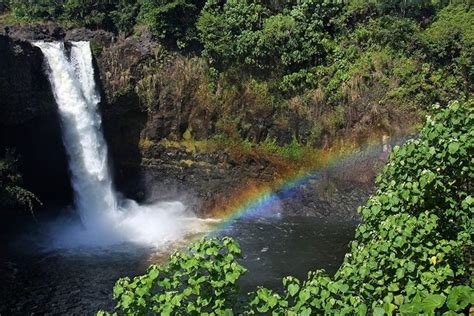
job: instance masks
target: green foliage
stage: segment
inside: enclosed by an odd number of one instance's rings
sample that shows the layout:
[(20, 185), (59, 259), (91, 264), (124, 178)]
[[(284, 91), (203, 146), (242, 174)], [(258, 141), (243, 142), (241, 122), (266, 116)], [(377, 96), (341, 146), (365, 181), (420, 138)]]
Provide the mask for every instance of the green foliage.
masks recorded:
[[(409, 123), (405, 117), (416, 119), (428, 111), (431, 104), (470, 98), (474, 89), (474, 19), (472, 5), (463, 0), (372, 0), (368, 1), (356, 0), (345, 1), (317, 0), (288, 1), (186, 0), (43, 0), (37, 1), (11, 0), (2, 6), (11, 10), (0, 19), (9, 24), (12, 16), (22, 21), (56, 20), (67, 25), (82, 25), (94, 29), (101, 28), (127, 35), (136, 30), (147, 29), (168, 48), (199, 55), (202, 62), (207, 65), (201, 79), (209, 85), (201, 108), (219, 109), (240, 102), (238, 94), (255, 81), (266, 87), (273, 109), (282, 109), (274, 116), (287, 115), (289, 102), (294, 96), (309, 100), (312, 95), (319, 95), (314, 102), (304, 102), (303, 113), (317, 113), (303, 134), (292, 127), (291, 133), (309, 135), (312, 130), (319, 130), (314, 143), (322, 143), (323, 137), (334, 136), (342, 130), (347, 131), (373, 128), (392, 130)], [(248, 135), (248, 127), (256, 124), (247, 118), (247, 110), (259, 106), (249, 102), (242, 111), (229, 110), (217, 113), (219, 125), (229, 126), (228, 137), (261, 141), (268, 135), (263, 135), (257, 140), (254, 135)], [(156, 81), (148, 74), (144, 74), (140, 94), (147, 97), (143, 104), (154, 103), (156, 95), (147, 91), (147, 81)], [(216, 125), (216, 132), (225, 132)], [(308, 137), (299, 140), (306, 143)]]
[(18, 170), (18, 160), (12, 152), (7, 151), (4, 158), (0, 158), (0, 206), (3, 208), (14, 208), (19, 206), (32, 211), (36, 203), (37, 204), (41, 204), (38, 198), (32, 193), (22, 187), (22, 178)]
[(43, 19), (48, 20), (53, 19), (59, 17), (63, 13), (62, 0), (37, 0), (33, 5), (30, 1), (24, 0), (10, 0), (10, 8), (15, 16), (21, 20), (27, 20)]
[(469, 264), (467, 256), (472, 249), (472, 230), (473, 202), (471, 188), (474, 171), (471, 161), (474, 147), (472, 139), (474, 122), (473, 102), (462, 104), (453, 101), (447, 109), (436, 108), (437, 114), (426, 123), (419, 140), (410, 142), (403, 147), (394, 149), (391, 159), (378, 179), (379, 188), (376, 193), (360, 211), (365, 222), (357, 228), (356, 239), (351, 246), (351, 251), (333, 280), (320, 272), (310, 273), (307, 280), (302, 285), (294, 278), (284, 279), (285, 291), (283, 296), (264, 289), (257, 290), (251, 303), (256, 312), (307, 314), (365, 314), (369, 309), (375, 314), (390, 314), (397, 310), (402, 314), (418, 313), (431, 314), (440, 310), (460, 311), (473, 302), (472, 289), (468, 286), (452, 287), (467, 279), (469, 272), (465, 270)]
[(80, 25), (94, 29), (100, 28), (112, 31), (118, 31), (125, 34), (130, 34), (135, 24), (136, 16), (138, 15), (139, 3), (135, 0), (42, 0), (33, 2), (25, 0), (11, 0), (9, 6), (13, 14), (18, 20), (25, 21), (58, 20), (67, 24)]
[(397, 0), (348, 0), (348, 12), (350, 16), (362, 12), (370, 12), (381, 15), (386, 14), (394, 15), (413, 18), (424, 18), (431, 16), (438, 10), (451, 3), (462, 3), (466, 1), (462, 0), (407, 0), (401, 1)]
[(200, 39), (204, 48), (203, 55), (206, 56), (211, 64), (222, 69), (233, 64), (234, 62), (252, 64), (249, 51), (256, 43), (257, 38), (255, 33), (262, 25), (262, 20), (270, 14), (267, 9), (259, 3), (251, 1), (243, 1), (231, 0), (227, 1), (211, 0), (206, 2), (201, 14), (197, 23)]
[(399, 310), (402, 315), (417, 315), (421, 314), (426, 315), (434, 315), (441, 310), (447, 311), (442, 315), (462, 315), (465, 310), (474, 302), (474, 290), (472, 287), (460, 285), (462, 286), (456, 286), (452, 288), (447, 297), (443, 294), (427, 294), (420, 292), (416, 294), (412, 301), (402, 304)]
[[(117, 308), (127, 313), (166, 312), (190, 313), (199, 312), (287, 315), (335, 314), (340, 315), (392, 315), (396, 313), (403, 315), (434, 314), (453, 315), (464, 312), (474, 301), (474, 289), (470, 285), (469, 256), (473, 249), (473, 233), (472, 220), (474, 213), (472, 190), (474, 171), (472, 160), (474, 152), (474, 101), (450, 103), (446, 108), (435, 107), (433, 117), (429, 117), (418, 138), (394, 149), (387, 164), (378, 179), (378, 190), (359, 211), (363, 219), (356, 231), (356, 237), (340, 269), (332, 279), (322, 271), (309, 272), (307, 280), (301, 282), (292, 276), (283, 279), (284, 292), (280, 293), (261, 287), (249, 295), (245, 305), (237, 304), (235, 282), (244, 270), (235, 260), (240, 251), (236, 243), (227, 237), (220, 242), (214, 239), (195, 244), (187, 254), (176, 253), (164, 268), (151, 267), (147, 275), (130, 280), (126, 278), (118, 281), (113, 296), (119, 300)], [(203, 287), (194, 285), (196, 280), (202, 280)], [(209, 287), (214, 290), (202, 290)]]
[(195, 25), (200, 11), (205, 1), (175, 0), (170, 1), (162, 0), (154, 0), (150, 1), (142, 1), (139, 21), (143, 24), (147, 25), (156, 37), (174, 45), (180, 48), (185, 48), (190, 45), (195, 44), (197, 37), (196, 29)]
[(420, 36), (423, 47), (428, 59), (448, 68), (449, 73), (462, 79), (461, 83), (464, 88), (463, 92), (467, 95), (474, 88), (474, 11), (465, 5), (451, 5), (440, 11), (435, 20)]
[(74, 21), (79, 20), (83, 22), (86, 27), (97, 27), (108, 28), (107, 14), (106, 13), (110, 8), (107, 0), (103, 1), (87, 0), (66, 0), (64, 4), (64, 17), (68, 20)]
[(140, 7), (138, 2), (135, 0), (120, 0), (114, 10), (110, 11), (110, 18), (116, 30), (125, 35), (128, 35), (132, 33)]
[[(365, 223), (358, 228), (356, 235), (357, 239), (352, 245), (352, 256), (348, 258), (337, 274), (349, 282), (351, 287), (358, 288), (361, 296), (381, 300), (392, 292), (396, 295), (399, 291), (411, 298), (417, 289), (437, 294), (447, 290), (454, 281), (465, 276), (464, 250), (468, 247), (472, 247), (470, 236), (472, 230), (470, 220), (473, 214), (471, 189), (474, 170), (471, 161), (474, 145), (472, 137), (474, 123), (473, 102), (464, 103), (452, 102), (447, 109), (434, 108), (437, 112), (433, 118), (429, 118), (421, 133), (420, 139), (409, 142), (401, 148), (394, 148), (391, 159), (378, 179), (378, 191), (360, 211)], [(353, 269), (354, 265), (365, 262), (363, 269)], [(378, 260), (385, 257), (389, 260)]]
[(207, 1), (197, 25), (204, 49), (203, 53), (213, 65), (221, 69), (237, 64), (244, 64), (251, 72), (270, 71), (277, 75), (287, 75), (285, 82), (302, 82), (307, 81), (304, 69), (312, 64), (321, 62), (327, 53), (325, 42), (328, 37), (328, 32), (332, 29), (331, 18), (339, 12), (341, 6), (332, 1), (322, 1), (310, 0), (300, 1), (294, 5), (289, 5), (281, 12), (274, 15), (263, 5), (253, 1), (236, 1), (230, 0), (223, 3), (219, 1)]
[(286, 159), (294, 161), (299, 161), (303, 160), (306, 150), (305, 146), (303, 145), (293, 136), (292, 140), (289, 144), (281, 146), (277, 144), (276, 139), (266, 139), (261, 145), (264, 149), (272, 153), (274, 153)]
[[(471, 160), (474, 149), (474, 143), (472, 139), (474, 122), (473, 102), (462, 104), (453, 101), (447, 109), (436, 108), (437, 114), (425, 124), (419, 140), (410, 142), (401, 148), (395, 148), (389, 162), (378, 179), (378, 190), (360, 211), (364, 221), (356, 230), (356, 239), (351, 246), (351, 250), (333, 281), (319, 272), (310, 275), (297, 293), (287, 287), (283, 305), (279, 304), (276, 310), (289, 309), (297, 313), (305, 313), (308, 309), (317, 313), (356, 313), (370, 309), (375, 313), (378, 308), (388, 314), (401, 307), (404, 302), (415, 301), (423, 311), (434, 310), (443, 306), (446, 293), (450, 293), (451, 287), (468, 276), (466, 256), (472, 249), (472, 230), (473, 202), (471, 189), (474, 172)], [(304, 291), (319, 295), (312, 300), (305, 294), (298, 295)], [(467, 287), (455, 290), (465, 293)], [(447, 308), (456, 311), (453, 303)], [(255, 306), (260, 307), (261, 302), (257, 300)], [(467, 301), (472, 296), (465, 294)]]
[[(328, 45), (331, 52), (327, 58), (327, 62), (317, 66), (310, 71), (314, 77), (307, 86), (315, 86), (323, 92), (324, 101), (332, 105), (344, 105), (361, 112), (367, 111), (367, 104), (374, 108), (377, 116), (372, 124), (381, 124), (386, 118), (382, 113), (390, 113), (391, 117), (404, 116), (403, 111), (412, 111), (416, 108), (427, 112), (431, 103), (445, 103), (455, 98), (465, 99), (473, 92), (472, 62), (470, 38), (474, 37), (472, 11), (462, 4), (453, 4), (442, 9), (432, 17), (433, 21), (425, 30), (427, 20), (421, 21), (369, 10), (375, 2), (362, 4), (357, 10), (364, 12), (364, 17), (344, 15), (351, 10), (351, 3), (345, 9), (345, 13), (336, 18), (341, 29), (333, 42)], [(347, 23), (349, 27), (344, 28), (341, 23)], [(433, 4), (433, 8), (444, 7)]]
[(173, 254), (166, 265), (162, 267), (151, 266), (146, 275), (137, 277), (132, 280), (125, 278), (119, 280), (114, 288), (114, 297), (118, 302), (117, 309), (128, 315), (136, 315), (159, 314), (168, 315), (173, 314), (200, 315), (204, 313), (230, 314), (237, 300), (238, 288), (236, 282), (245, 270), (236, 260), (240, 258), (241, 250), (237, 243), (231, 238), (225, 237), (221, 239), (205, 239), (193, 245), (185, 252), (177, 252)]
[(411, 53), (415, 48), (416, 44), (416, 40), (415, 35), (420, 32), (419, 25), (414, 20), (401, 18), (395, 16), (385, 15), (380, 17), (369, 19), (367, 22), (357, 25), (353, 31), (348, 36), (348, 41), (354, 45), (358, 44), (361, 48), (369, 48), (373, 46), (385, 47), (389, 47), (396, 50), (403, 50)]

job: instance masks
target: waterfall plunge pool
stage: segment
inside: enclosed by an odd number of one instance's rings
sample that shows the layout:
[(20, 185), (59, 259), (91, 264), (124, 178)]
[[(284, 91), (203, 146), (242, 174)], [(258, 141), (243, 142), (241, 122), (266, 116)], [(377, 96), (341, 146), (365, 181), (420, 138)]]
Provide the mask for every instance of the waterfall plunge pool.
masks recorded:
[[(0, 315), (16, 315), (53, 313), (62, 314), (92, 315), (99, 309), (112, 309), (114, 305), (112, 298), (112, 288), (118, 278), (127, 276), (131, 277), (144, 273), (151, 263), (163, 263), (173, 249), (181, 248), (199, 236), (194, 236), (179, 242), (159, 252), (151, 248), (126, 243), (104, 248), (95, 248), (44, 251), (37, 251), (34, 240), (40, 240), (39, 235), (31, 230), (30, 238), (20, 243), (11, 243), (19, 237), (12, 233), (2, 244), (6, 246), (1, 249), (0, 264)], [(352, 221), (326, 220), (310, 217), (283, 217), (279, 218), (257, 218), (233, 220), (221, 230), (212, 234), (233, 236), (241, 245), (243, 255), (242, 264), (249, 270), (240, 280), (241, 290), (245, 293), (254, 289), (260, 284), (277, 290), (282, 288), (281, 278), (290, 275), (304, 279), (309, 270), (324, 269), (332, 275), (340, 265), (348, 248), (348, 244), (353, 237), (356, 223)], [(42, 224), (35, 224), (36, 230), (41, 231)]]

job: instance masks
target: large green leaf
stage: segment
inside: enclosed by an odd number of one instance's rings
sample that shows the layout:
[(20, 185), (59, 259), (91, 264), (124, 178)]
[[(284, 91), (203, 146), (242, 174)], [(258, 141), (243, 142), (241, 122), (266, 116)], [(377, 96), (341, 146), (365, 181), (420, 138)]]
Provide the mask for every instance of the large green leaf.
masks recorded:
[(469, 305), (474, 305), (474, 289), (468, 286), (457, 286), (452, 288), (448, 296), (447, 305), (450, 310), (457, 311), (461, 310), (465, 308)]

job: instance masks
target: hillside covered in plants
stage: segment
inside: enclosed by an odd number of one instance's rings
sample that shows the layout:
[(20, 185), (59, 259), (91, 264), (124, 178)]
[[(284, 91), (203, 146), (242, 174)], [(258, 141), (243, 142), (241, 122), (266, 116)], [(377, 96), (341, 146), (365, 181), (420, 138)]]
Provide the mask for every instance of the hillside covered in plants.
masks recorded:
[[(0, 6), (4, 14), (0, 20), (4, 25), (50, 23), (70, 27), (83, 26), (93, 30), (106, 30), (123, 37), (135, 38), (147, 31), (159, 45), (155, 56), (139, 67), (140, 77), (133, 73), (134, 69), (113, 74), (110, 97), (117, 98), (129, 94), (137, 95), (144, 110), (153, 113), (168, 102), (190, 104), (188, 113), (184, 113), (179, 127), (171, 133), (174, 138), (210, 139), (214, 137), (260, 142), (276, 139), (280, 145), (291, 142), (293, 138), (302, 143), (325, 145), (338, 134), (364, 135), (375, 129), (393, 132), (416, 122), (432, 103), (468, 98), (473, 88), (473, 12), (468, 1), (356, 1), (189, 1), (185, 0), (167, 1), (102, 1), (46, 0), (31, 2), (19, 0), (3, 1)], [(97, 44), (95, 52), (100, 55), (101, 47)], [(107, 55), (111, 60), (119, 57)]]

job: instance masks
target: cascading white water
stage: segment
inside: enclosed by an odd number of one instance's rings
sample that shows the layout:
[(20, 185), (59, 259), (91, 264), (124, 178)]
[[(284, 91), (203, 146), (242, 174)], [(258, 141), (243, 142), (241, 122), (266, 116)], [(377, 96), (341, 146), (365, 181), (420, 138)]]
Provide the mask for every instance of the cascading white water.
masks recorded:
[(97, 108), (101, 98), (95, 84), (91, 50), (88, 42), (72, 42), (69, 58), (63, 42), (37, 42), (33, 43), (40, 48), (46, 58), (49, 67), (48, 74), (59, 110), (62, 126), (63, 141), (67, 151), (75, 200), (75, 207), (79, 214), (83, 225), (65, 225), (61, 223), (54, 227), (54, 242), (56, 247), (66, 247), (88, 245), (108, 245), (114, 243), (128, 241), (158, 245), (181, 237), (191, 229), (190, 224), (195, 217), (188, 213), (181, 202), (171, 202), (142, 206), (130, 200), (119, 201), (115, 192), (108, 166), (107, 147), (101, 129), (101, 118)]
[(98, 105), (100, 98), (95, 85), (91, 53), (88, 42), (77, 42), (72, 44), (69, 61), (65, 53), (64, 43), (56, 42), (39, 42), (35, 44), (40, 47), (49, 64), (49, 77), (58, 107), (62, 123), (63, 135), (63, 140), (69, 159), (69, 166), (71, 173), (71, 180), (75, 195), (75, 205), (86, 228), (99, 224), (96, 221), (104, 217), (97, 217), (98, 212), (111, 212), (117, 208), (116, 196), (113, 191), (111, 178), (107, 162), (107, 147), (101, 131), (101, 118), (98, 112)]

